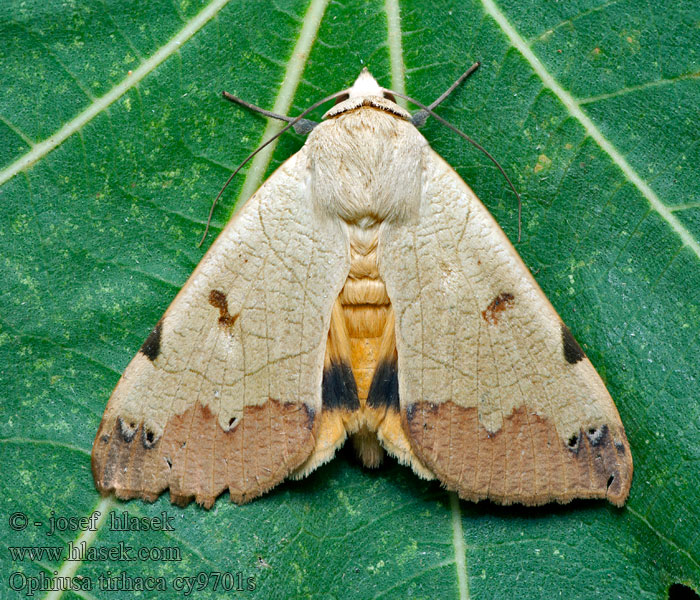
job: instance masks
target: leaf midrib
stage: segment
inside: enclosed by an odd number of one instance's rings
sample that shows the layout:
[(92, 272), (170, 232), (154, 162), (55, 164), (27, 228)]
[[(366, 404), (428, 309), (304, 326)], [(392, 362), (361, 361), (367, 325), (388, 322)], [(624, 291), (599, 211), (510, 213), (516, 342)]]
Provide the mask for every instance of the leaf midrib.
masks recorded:
[(0, 186), (21, 172), (27, 169), (56, 148), (75, 133), (79, 131), (94, 118), (100, 114), (152, 72), (164, 61), (179, 50), (182, 46), (186, 42), (214, 17), (230, 0), (213, 0), (165, 44), (122, 81), (101, 97), (95, 100), (91, 104), (52, 135), (41, 142), (31, 145), (31, 150), (4, 169), (0, 171)]

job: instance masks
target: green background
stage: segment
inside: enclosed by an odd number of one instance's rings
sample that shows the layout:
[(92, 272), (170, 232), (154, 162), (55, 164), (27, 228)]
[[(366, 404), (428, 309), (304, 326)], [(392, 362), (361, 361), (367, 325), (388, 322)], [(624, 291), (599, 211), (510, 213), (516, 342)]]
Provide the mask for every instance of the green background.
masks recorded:
[[(700, 150), (698, 132), (700, 97), (700, 5), (693, 2), (606, 1), (400, 2), (400, 23), (391, 22), (392, 2), (232, 2), (219, 6), (189, 1), (61, 2), (34, 0), (0, 5), (0, 332), (1, 598), (25, 598), (26, 591), (9, 590), (10, 573), (96, 577), (101, 572), (167, 577), (170, 598), (184, 597), (172, 589), (173, 577), (228, 571), (255, 578), (256, 589), (227, 597), (264, 598), (663, 598), (674, 581), (700, 590), (700, 418), (698, 382), (700, 367)], [(154, 504), (100, 499), (91, 479), (90, 448), (108, 397), (126, 365), (230, 215), (243, 184), (256, 186), (260, 179), (244, 172), (229, 188), (215, 214), (213, 234), (197, 249), (210, 203), (234, 167), (261, 141), (266, 120), (220, 100), (222, 88), (271, 109), (285, 80), (298, 83), (289, 114), (351, 83), (365, 64), (384, 86), (398, 85), (423, 102), (430, 102), (477, 58), (484, 66), (439, 109), (440, 114), (476, 138), (500, 160), (523, 195), (523, 237), (516, 247), (605, 380), (625, 424), (636, 466), (629, 503), (621, 510), (600, 501), (531, 509), (461, 502), (391, 461), (374, 472), (361, 468), (347, 451), (303, 481), (285, 483), (263, 498), (239, 508), (222, 496), (211, 511), (171, 506), (166, 493)], [(446, 128), (430, 121), (422, 133), (471, 185), (512, 239), (517, 235), (517, 204), (494, 166)], [(83, 539), (94, 546), (180, 547), (182, 561), (67, 562), (62, 558), (12, 559), (9, 547), (60, 546)], [(114, 509), (138, 516), (174, 515), (175, 532), (113, 533), (104, 521), (96, 532), (66, 531), (47, 537), (48, 517), (89, 515)], [(294, 134), (285, 136), (264, 168), (268, 173), (304, 142)], [(311, 9), (323, 13), (308, 53), (299, 52), (300, 33)], [(153, 594), (96, 590), (64, 593), (62, 598), (153, 598)], [(26, 512), (30, 523), (24, 531), (10, 530), (8, 516)], [(179, 43), (176, 35), (189, 26), (197, 31)], [(209, 586), (196, 597), (222, 597)], [(199, 24), (196, 16), (209, 8), (212, 18)], [(67, 126), (58, 144), (50, 141)]]

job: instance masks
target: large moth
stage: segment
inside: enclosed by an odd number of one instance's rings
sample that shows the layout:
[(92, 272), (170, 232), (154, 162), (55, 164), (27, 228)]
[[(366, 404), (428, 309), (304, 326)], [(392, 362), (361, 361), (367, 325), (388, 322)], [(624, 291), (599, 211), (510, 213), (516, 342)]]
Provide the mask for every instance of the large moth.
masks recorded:
[(533, 505), (576, 498), (605, 498), (618, 505), (625, 504), (632, 478), (632, 458), (621, 420), (604, 384), (493, 218), (468, 186), (419, 133), (406, 110), (365, 70), (309, 135), (304, 147), (282, 164), (232, 218), (127, 367), (109, 401), (93, 446), (92, 464), (95, 483), (102, 492), (153, 500), (168, 487), (173, 503), (194, 500), (208, 508), (226, 488), (235, 503), (248, 502), (287, 478), (301, 478), (332, 458), (349, 435), (364, 465), (378, 465), (386, 451), (425, 479), (436, 478), (464, 499)]

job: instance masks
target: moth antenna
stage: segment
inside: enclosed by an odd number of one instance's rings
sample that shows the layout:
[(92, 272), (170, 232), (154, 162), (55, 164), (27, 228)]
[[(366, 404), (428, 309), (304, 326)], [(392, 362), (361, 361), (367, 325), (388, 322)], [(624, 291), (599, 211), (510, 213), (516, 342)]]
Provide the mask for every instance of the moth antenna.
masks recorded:
[(316, 102), (306, 109), (296, 117), (292, 118), (271, 113), (253, 105), (249, 105), (231, 94), (223, 93), (224, 97), (234, 102), (240, 103), (244, 106), (252, 107), (253, 110), (257, 110), (268, 114), (268, 116), (285, 120), (289, 119), (288, 124), (284, 127), (276, 134), (259, 146), (244, 159), (229, 177), (214, 200), (210, 209), (204, 233), (197, 246), (200, 248), (206, 238), (215, 207), (219, 199), (237, 173), (260, 151), (302, 120), (304, 116), (325, 103), (347, 93), (347, 90), (342, 90), (326, 97)]
[[(221, 93), (225, 99), (268, 117), (277, 119), (289, 123), (294, 121), (294, 118), (269, 111), (246, 101), (225, 91)], [(296, 133), (302, 135), (308, 134), (319, 123), (306, 119), (301, 119), (292, 125)]]
[[(431, 116), (467, 141), (483, 153), (498, 169), (514, 193), (518, 201), (518, 237), (517, 241), (521, 242), (522, 201), (520, 196), (511, 180), (499, 162), (482, 146), (477, 142), (434, 112), (431, 108), (408, 96), (392, 90), (382, 90), (393, 94), (415, 104), (421, 108), (427, 115)], [(473, 72), (477, 67), (473, 65), (448, 91), (435, 101), (438, 105), (446, 96), (459, 82), (464, 80), (466, 73)]]
[(447, 98), (457, 87), (480, 67), (481, 62), (477, 61), (466, 71), (442, 94), (433, 102), (428, 106), (428, 110), (421, 110), (412, 115), (412, 121), (415, 127), (422, 127), (425, 123), (430, 113), (428, 112), (433, 110)]

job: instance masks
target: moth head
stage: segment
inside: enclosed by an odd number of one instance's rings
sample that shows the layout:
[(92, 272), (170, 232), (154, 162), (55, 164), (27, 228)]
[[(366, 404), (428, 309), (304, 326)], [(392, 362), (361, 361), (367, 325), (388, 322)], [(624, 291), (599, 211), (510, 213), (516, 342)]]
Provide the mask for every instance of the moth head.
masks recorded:
[(381, 87), (366, 67), (365, 67), (351, 87), (338, 97), (339, 102), (324, 115), (323, 119), (329, 119), (354, 110), (365, 107), (376, 109), (386, 112), (405, 120), (411, 120), (411, 114), (396, 103), (393, 94)]
[(366, 97), (367, 96), (383, 96), (383, 91), (382, 89), (366, 67), (364, 67), (352, 87), (347, 90), (349, 99)]

